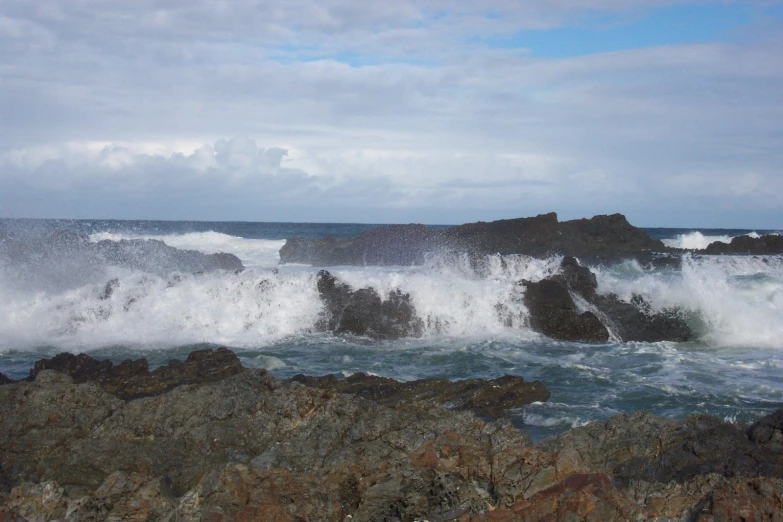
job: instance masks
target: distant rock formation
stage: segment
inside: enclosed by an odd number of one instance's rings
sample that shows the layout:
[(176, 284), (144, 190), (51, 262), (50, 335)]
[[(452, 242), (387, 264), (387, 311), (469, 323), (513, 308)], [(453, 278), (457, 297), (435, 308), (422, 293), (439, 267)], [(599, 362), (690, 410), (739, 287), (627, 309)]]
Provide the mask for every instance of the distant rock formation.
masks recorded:
[(104, 277), (104, 269), (110, 265), (165, 276), (173, 272), (195, 273), (216, 270), (238, 271), (244, 268), (238, 256), (227, 253), (206, 254), (191, 250), (182, 250), (166, 245), (163, 241), (138, 239), (117, 241), (105, 240), (92, 243), (86, 235), (65, 231), (34, 235), (26, 235), (0, 230), (0, 263), (13, 268), (16, 282), (25, 283), (34, 287), (65, 287), (82, 285)]
[(783, 236), (779, 235), (763, 235), (757, 238), (747, 236), (742, 236), (734, 237), (729, 244), (719, 241), (714, 242), (708, 245), (706, 249), (700, 250), (699, 253), (709, 255), (724, 255), (728, 254), (747, 255), (783, 255)]
[(280, 262), (310, 264), (316, 266), (355, 265), (399, 265), (404, 266), (422, 264), (427, 253), (448, 252), (466, 252), (479, 256), (490, 254), (521, 254), (537, 257), (547, 257), (553, 255), (570, 255), (597, 262), (609, 262), (627, 258), (650, 259), (653, 253), (673, 252), (659, 240), (651, 239), (645, 232), (629, 224), (622, 214), (596, 216), (592, 218), (560, 222), (554, 212), (533, 217), (467, 224), (445, 229), (434, 229), (419, 225), (395, 225), (379, 227), (353, 238), (327, 239), (292, 238), (280, 249)]

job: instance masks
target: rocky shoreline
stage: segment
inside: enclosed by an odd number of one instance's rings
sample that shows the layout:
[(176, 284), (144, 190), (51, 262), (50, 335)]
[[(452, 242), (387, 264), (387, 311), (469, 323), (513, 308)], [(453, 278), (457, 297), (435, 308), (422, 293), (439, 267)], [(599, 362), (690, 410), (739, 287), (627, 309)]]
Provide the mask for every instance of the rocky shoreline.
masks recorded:
[(591, 424), (535, 444), (503, 416), (504, 411), (548, 396), (542, 385), (507, 376), (494, 381), (448, 381), (440, 379), (404, 383), (368, 376), (345, 379), (299, 376), (283, 382), (262, 370), (244, 369), (231, 351), (223, 349), (194, 352), (183, 362), (172, 362), (151, 372), (141, 360), (114, 365), (80, 355), (63, 355), (36, 363), (28, 380), (0, 385), (0, 521), (78, 520), (366, 520), (448, 520), (471, 521), (550, 520), (778, 520), (783, 512), (783, 409), (749, 426), (727, 423), (700, 414), (678, 421), (635, 412)]

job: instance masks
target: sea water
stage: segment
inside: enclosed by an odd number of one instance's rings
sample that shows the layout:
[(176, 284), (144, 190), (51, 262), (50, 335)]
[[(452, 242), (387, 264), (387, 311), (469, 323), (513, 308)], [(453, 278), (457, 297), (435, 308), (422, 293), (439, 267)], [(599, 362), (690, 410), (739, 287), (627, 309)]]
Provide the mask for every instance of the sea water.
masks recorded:
[[(247, 367), (265, 368), (277, 376), (369, 373), (405, 380), (433, 377), (459, 379), (513, 374), (543, 382), (552, 394), (551, 399), (510, 412), (514, 423), (539, 438), (623, 412), (641, 410), (678, 419), (693, 413), (708, 413), (730, 421), (751, 422), (783, 404), (783, 260), (780, 256), (683, 256), (678, 268), (644, 267), (635, 262), (593, 267), (601, 293), (614, 293), (626, 300), (639, 293), (656, 309), (679, 307), (700, 338), (690, 343), (577, 343), (551, 340), (529, 330), (521, 279), (539, 280), (557, 272), (561, 258), (535, 259), (525, 256), (491, 256), (478, 268), (465, 257), (430, 255), (423, 266), (385, 267), (328, 267), (335, 276), (356, 288), (371, 287), (383, 295), (396, 288), (407, 294), (425, 325), (422, 337), (391, 341), (319, 332), (314, 328), (323, 309), (316, 287), (317, 266), (279, 265), (278, 251), (289, 237), (351, 237), (378, 225), (345, 224), (181, 222), (85, 220), (1, 220), (0, 226), (33, 235), (42, 231), (70, 230), (89, 235), (90, 240), (159, 239), (173, 247), (206, 253), (229, 252), (238, 256), (247, 269), (240, 272), (179, 273), (161, 276), (108, 266), (86, 278), (72, 277), (79, 268), (62, 259), (63, 274), (48, 274), (47, 285), (25, 285), (19, 277), (24, 268), (8, 261), (0, 267), (0, 372), (14, 378), (25, 377), (35, 360), (65, 351), (114, 360), (147, 357), (153, 367), (198, 349), (223, 346), (233, 349)], [(771, 232), (760, 230), (647, 229), (647, 233), (674, 247), (702, 248), (714, 240)], [(108, 299), (100, 299), (108, 280), (116, 278), (120, 283)]]

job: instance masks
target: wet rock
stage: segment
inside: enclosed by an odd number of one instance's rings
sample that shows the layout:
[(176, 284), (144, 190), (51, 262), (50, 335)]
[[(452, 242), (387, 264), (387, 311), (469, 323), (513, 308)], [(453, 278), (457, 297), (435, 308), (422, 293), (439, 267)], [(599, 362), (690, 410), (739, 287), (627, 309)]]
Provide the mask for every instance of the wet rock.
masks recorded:
[(599, 309), (603, 315), (609, 319), (614, 330), (623, 341), (656, 342), (664, 341), (683, 342), (694, 340), (696, 336), (684, 319), (681, 312), (676, 309), (666, 309), (659, 312), (652, 311), (651, 307), (641, 296), (635, 295), (629, 303), (621, 300), (615, 294), (597, 295), (590, 302)]
[(533, 330), (555, 339), (574, 341), (599, 342), (606, 342), (609, 338), (609, 333), (596, 315), (588, 311), (579, 313), (566, 287), (557, 281), (546, 279), (538, 282), (522, 281), (525, 288), (524, 301), (530, 315), (530, 325)]
[(99, 361), (85, 354), (74, 355), (62, 352), (51, 359), (44, 359), (37, 361), (31, 370), (29, 380), (34, 380), (42, 370), (54, 370), (71, 376), (76, 383), (95, 381), (110, 394), (125, 400), (149, 396), (158, 395), (181, 385), (215, 382), (244, 371), (239, 359), (233, 352), (225, 348), (219, 348), (214, 351), (210, 349), (191, 352), (185, 361), (174, 360), (150, 373), (146, 359), (124, 361), (116, 366), (109, 360)]
[(778, 255), (783, 254), (783, 236), (779, 235), (763, 235), (757, 238), (747, 236), (742, 236), (734, 237), (729, 244), (719, 241), (714, 242), (708, 245), (706, 249), (698, 251), (700, 253), (710, 255), (724, 255), (728, 254), (749, 255)]
[(325, 305), (324, 316), (318, 325), (323, 329), (337, 333), (348, 333), (376, 338), (395, 339), (402, 337), (421, 336), (423, 328), (423, 322), (416, 314), (408, 294), (403, 294), (398, 290), (390, 292), (387, 299), (383, 300), (374, 289), (368, 288), (353, 290), (349, 285), (340, 282), (328, 272), (323, 270), (318, 273), (317, 287), (321, 298)]
[(401, 265), (422, 264), (427, 253), (464, 252), (479, 256), (497, 254), (522, 254), (535, 257), (548, 257), (552, 255), (570, 255), (598, 262), (609, 262), (630, 258), (648, 261), (652, 252), (672, 252), (661, 241), (652, 239), (643, 231), (629, 224), (624, 216), (619, 214), (598, 216), (588, 219), (559, 222), (555, 212), (534, 217), (466, 224), (446, 229), (434, 229), (419, 225), (395, 225), (380, 227), (353, 238), (323, 239), (291, 238), (280, 251), (280, 263), (303, 263), (318, 266), (349, 265)]
[(357, 373), (339, 381), (334, 375), (319, 377), (297, 375), (291, 379), (314, 388), (325, 389), (340, 393), (354, 394), (380, 404), (394, 406), (403, 401), (409, 402), (422, 401), (445, 405), (453, 410), (469, 410), (483, 417), (498, 418), (504, 415), (509, 409), (518, 408), (536, 401), (545, 402), (551, 395), (540, 381), (526, 382), (522, 377), (508, 375), (491, 380), (479, 379), (471, 379), (458, 381), (436, 378), (402, 382), (388, 378)]
[(783, 453), (783, 410), (777, 410), (754, 423), (749, 428), (747, 434), (750, 440), (775, 452)]
[[(567, 256), (561, 261), (560, 273), (536, 283), (522, 281), (525, 288), (525, 304), (530, 315), (530, 327), (536, 331), (556, 339), (593, 342), (607, 341), (609, 328), (623, 341), (657, 342), (662, 341), (682, 342), (695, 339), (695, 335), (678, 310), (670, 309), (655, 312), (641, 296), (635, 295), (630, 303), (621, 300), (614, 294), (598, 295), (596, 277), (588, 268), (580, 265), (576, 259)], [(578, 312), (572, 293), (581, 296), (595, 311)]]

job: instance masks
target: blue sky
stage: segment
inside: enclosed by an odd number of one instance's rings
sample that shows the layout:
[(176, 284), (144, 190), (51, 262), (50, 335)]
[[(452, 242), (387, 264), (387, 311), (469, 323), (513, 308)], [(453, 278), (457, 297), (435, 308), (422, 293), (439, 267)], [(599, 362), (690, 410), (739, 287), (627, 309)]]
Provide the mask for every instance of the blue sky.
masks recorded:
[(0, 5), (0, 188), (0, 216), (449, 223), (516, 217), (557, 210), (562, 219), (621, 212), (640, 226), (783, 227), (783, 2), (612, 0), (567, 1), (489, 0), (479, 3), (432, 0), (390, 2), (338, 0), (128, 1), (7, 0)]

